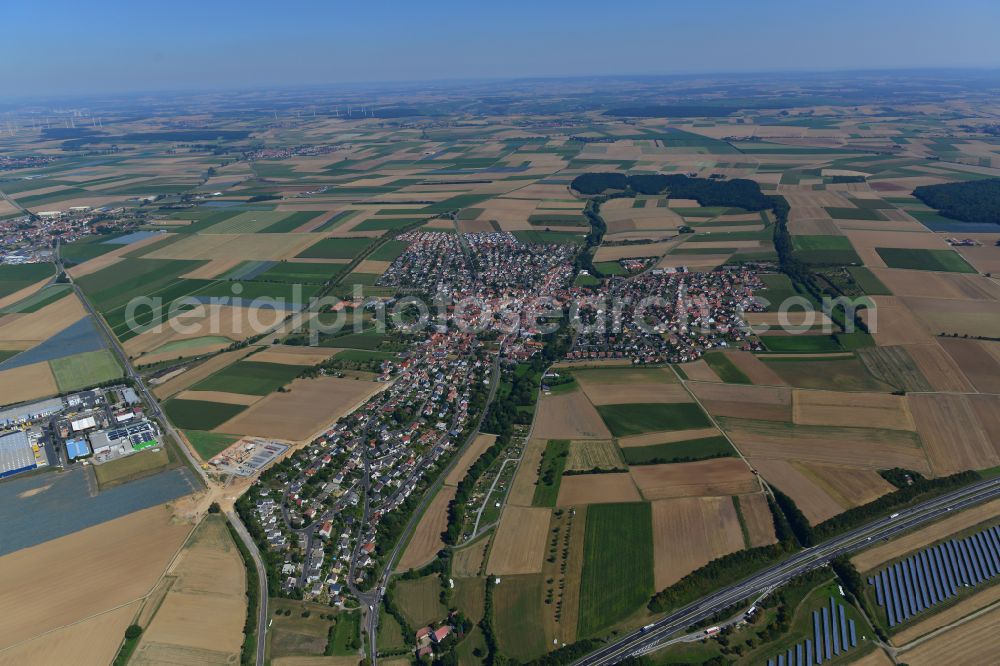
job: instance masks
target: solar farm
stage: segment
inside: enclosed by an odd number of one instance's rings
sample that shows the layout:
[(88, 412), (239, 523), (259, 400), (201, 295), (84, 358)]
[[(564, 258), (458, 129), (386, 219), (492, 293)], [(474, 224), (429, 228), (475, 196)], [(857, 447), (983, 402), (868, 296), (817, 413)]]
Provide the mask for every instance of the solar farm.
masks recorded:
[(965, 588), (975, 588), (991, 581), (1000, 573), (1000, 526), (994, 526), (960, 539), (952, 539), (919, 551), (869, 577), (867, 582), (874, 587), (877, 606), (885, 610), (885, 618), (890, 629), (953, 598)]
[(827, 606), (812, 612), (813, 638), (797, 644), (775, 658), (768, 659), (768, 666), (814, 666), (814, 664), (821, 664), (845, 653), (857, 646), (857, 633), (855, 620), (846, 618), (845, 606), (831, 597)]

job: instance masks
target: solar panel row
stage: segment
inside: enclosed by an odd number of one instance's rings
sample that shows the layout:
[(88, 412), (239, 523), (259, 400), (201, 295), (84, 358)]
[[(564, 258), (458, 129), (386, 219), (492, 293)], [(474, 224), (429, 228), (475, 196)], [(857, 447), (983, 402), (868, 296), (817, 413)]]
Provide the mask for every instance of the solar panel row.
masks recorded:
[(768, 660), (768, 666), (814, 666), (822, 664), (857, 646), (857, 641), (855, 621), (847, 618), (845, 607), (837, 602), (834, 597), (830, 597), (828, 606), (812, 613), (813, 627), (813, 638), (797, 644), (792, 648), (774, 658)]
[(880, 571), (868, 579), (869, 584), (874, 585), (877, 605), (886, 609), (887, 623), (892, 627), (954, 596), (961, 587), (975, 587), (1000, 574), (1000, 526), (995, 526), (961, 539), (953, 539), (919, 551), (911, 556)]

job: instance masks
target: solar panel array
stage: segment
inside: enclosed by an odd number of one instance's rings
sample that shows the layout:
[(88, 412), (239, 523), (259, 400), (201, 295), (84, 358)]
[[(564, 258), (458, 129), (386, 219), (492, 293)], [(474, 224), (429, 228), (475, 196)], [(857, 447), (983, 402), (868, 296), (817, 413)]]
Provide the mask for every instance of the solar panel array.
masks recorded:
[(813, 637), (791, 647), (784, 653), (768, 660), (768, 666), (813, 666), (821, 664), (849, 651), (857, 645), (855, 620), (847, 619), (844, 605), (837, 603), (834, 597), (830, 597), (828, 605), (812, 613)]
[(956, 594), (962, 586), (975, 587), (1000, 574), (1000, 526), (995, 526), (961, 539), (953, 539), (922, 550), (868, 578), (869, 584), (874, 585), (877, 605), (885, 609), (887, 622), (892, 627), (906, 621), (915, 615), (945, 601)]

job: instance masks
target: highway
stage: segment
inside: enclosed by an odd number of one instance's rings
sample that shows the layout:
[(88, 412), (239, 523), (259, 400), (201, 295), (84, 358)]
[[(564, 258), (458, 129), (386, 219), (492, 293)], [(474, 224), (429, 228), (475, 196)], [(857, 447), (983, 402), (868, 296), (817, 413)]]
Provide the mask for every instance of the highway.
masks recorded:
[(1000, 496), (1000, 479), (992, 479), (974, 484), (907, 509), (900, 510), (896, 518), (882, 518), (830, 539), (822, 544), (806, 549), (739, 582), (717, 591), (675, 611), (655, 623), (648, 629), (635, 631), (575, 662), (581, 666), (600, 666), (614, 664), (631, 655), (652, 650), (672, 635), (695, 623), (699, 622), (734, 604), (784, 584), (794, 577), (820, 567), (838, 556), (855, 552), (882, 540), (888, 540), (906, 531), (941, 518), (953, 511), (959, 511)]
[[(152, 416), (157, 422), (162, 432), (172, 437), (177, 444), (177, 449), (186, 457), (190, 468), (199, 474), (205, 487), (211, 486), (211, 481), (198, 460), (193, 455), (170, 423), (157, 399), (147, 387), (142, 377), (133, 367), (117, 338), (83, 292), (66, 272), (67, 278), (72, 285), (75, 293), (91, 317), (98, 325), (107, 339), (110, 347), (116, 354), (121, 365), (131, 380), (138, 395), (149, 407)], [(256, 544), (235, 512), (228, 512), (227, 516), (246, 546), (255, 562), (260, 586), (260, 595), (256, 665), (264, 666), (264, 650), (268, 617), (267, 607), (268, 603), (267, 580), (266, 572)], [(56, 243), (55, 260), (59, 270), (65, 272), (59, 252), (62, 243)]]

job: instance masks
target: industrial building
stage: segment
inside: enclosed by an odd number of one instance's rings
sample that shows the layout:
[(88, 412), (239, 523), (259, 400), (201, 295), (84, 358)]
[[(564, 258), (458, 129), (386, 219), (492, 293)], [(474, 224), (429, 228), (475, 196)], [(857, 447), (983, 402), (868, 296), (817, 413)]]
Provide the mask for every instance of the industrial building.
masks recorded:
[(36, 443), (32, 441), (26, 431), (17, 431), (0, 436), (0, 479), (34, 469), (42, 465), (48, 464), (47, 459)]

